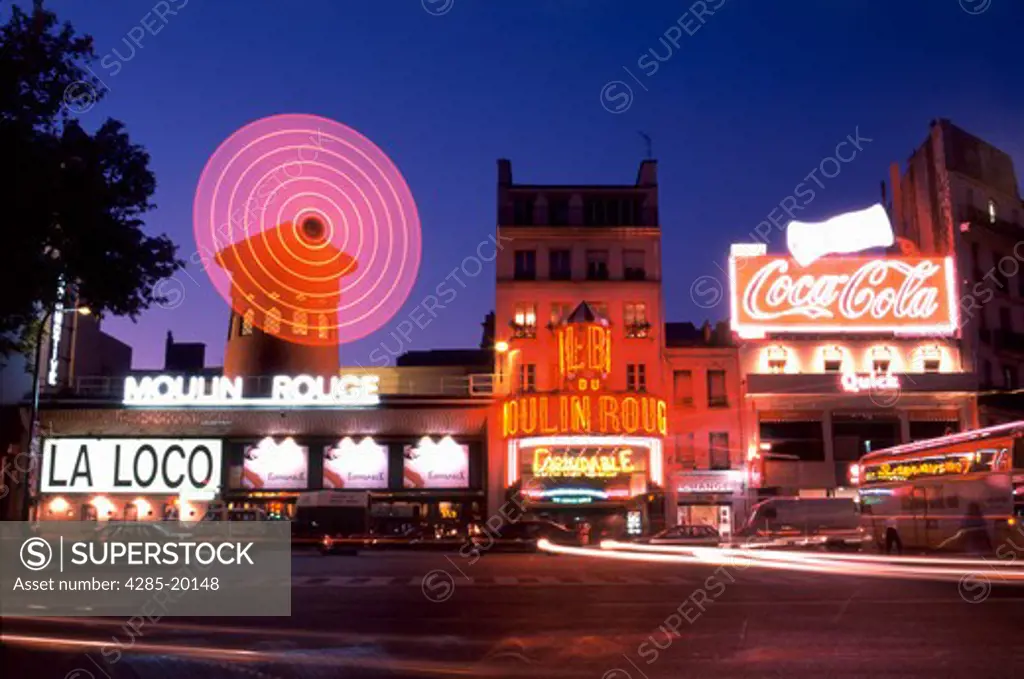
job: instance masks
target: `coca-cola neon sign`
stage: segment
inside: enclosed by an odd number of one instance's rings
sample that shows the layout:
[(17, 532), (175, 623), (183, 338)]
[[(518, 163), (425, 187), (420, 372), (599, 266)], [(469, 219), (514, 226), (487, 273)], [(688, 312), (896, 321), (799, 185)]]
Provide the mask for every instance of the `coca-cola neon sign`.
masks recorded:
[(732, 327), (743, 336), (756, 336), (771, 332), (897, 332), (903, 334), (953, 334), (957, 327), (953, 260), (948, 257), (835, 257), (820, 259), (805, 267), (786, 257), (759, 255), (730, 257)]

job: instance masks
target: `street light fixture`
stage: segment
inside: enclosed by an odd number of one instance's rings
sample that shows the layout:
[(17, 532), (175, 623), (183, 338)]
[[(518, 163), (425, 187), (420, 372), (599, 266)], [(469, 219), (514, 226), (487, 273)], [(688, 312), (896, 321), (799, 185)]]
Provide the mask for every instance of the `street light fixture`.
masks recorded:
[[(35, 338), (35, 354), (33, 370), (32, 397), (29, 420), (29, 453), (31, 462), (30, 469), (38, 469), (39, 460), (40, 456), (37, 443), (41, 369), (43, 335), (49, 320), (55, 315), (76, 314), (87, 316), (93, 312), (88, 306), (80, 306), (66, 309), (62, 308), (50, 308), (41, 320)], [(30, 477), (30, 487), (26, 489), (23, 514), (22, 518), (27, 521), (28, 517), (29, 502), (31, 495), (31, 475)]]

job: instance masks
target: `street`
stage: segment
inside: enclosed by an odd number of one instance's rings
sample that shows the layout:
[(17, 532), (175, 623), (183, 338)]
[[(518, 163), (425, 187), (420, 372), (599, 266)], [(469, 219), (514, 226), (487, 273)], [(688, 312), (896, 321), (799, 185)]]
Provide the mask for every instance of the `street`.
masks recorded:
[(539, 554), (485, 554), (476, 561), (452, 554), (382, 552), (350, 557), (293, 556), (293, 597), (291, 618), (166, 618), (129, 624), (123, 619), (3, 619), (6, 676), (62, 679), (180, 677), (255, 677), (268, 678), (472, 676), (590, 677), (608, 679), (655, 679), (661, 677), (1019, 677), (1024, 676), (1024, 589), (1000, 584), (997, 574), (980, 573), (965, 582), (926, 582), (717, 566), (614, 562), (586, 557)]

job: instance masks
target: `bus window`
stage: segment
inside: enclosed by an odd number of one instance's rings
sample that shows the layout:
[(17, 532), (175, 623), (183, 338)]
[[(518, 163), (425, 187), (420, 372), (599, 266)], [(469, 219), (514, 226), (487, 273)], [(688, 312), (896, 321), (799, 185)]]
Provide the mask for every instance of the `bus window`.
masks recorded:
[(940, 487), (931, 487), (927, 489), (927, 503), (929, 509), (943, 509), (943, 499), (941, 489)]

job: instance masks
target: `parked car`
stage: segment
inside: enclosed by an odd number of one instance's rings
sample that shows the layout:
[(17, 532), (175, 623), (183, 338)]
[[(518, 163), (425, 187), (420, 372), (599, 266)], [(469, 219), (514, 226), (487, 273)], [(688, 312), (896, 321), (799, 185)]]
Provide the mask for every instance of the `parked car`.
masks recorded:
[(664, 530), (649, 537), (638, 541), (653, 545), (705, 546), (710, 547), (718, 546), (722, 540), (720, 534), (714, 527), (707, 525), (679, 525)]
[(781, 546), (808, 547), (824, 547), (830, 549), (842, 549), (859, 548), (864, 540), (864, 533), (860, 526), (860, 516), (855, 502), (849, 498), (798, 498), (778, 497), (768, 499), (755, 505), (745, 525), (736, 532), (736, 539), (742, 544), (754, 544), (763, 543)]
[(484, 524), (476, 524), (472, 527), (470, 541), (479, 552), (494, 551), (507, 551), (536, 552), (539, 540), (546, 539), (555, 544), (574, 546), (580, 546), (580, 536), (574, 531), (556, 522), (544, 520), (522, 520), (503, 524), (495, 530)]

